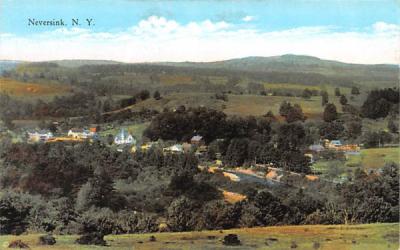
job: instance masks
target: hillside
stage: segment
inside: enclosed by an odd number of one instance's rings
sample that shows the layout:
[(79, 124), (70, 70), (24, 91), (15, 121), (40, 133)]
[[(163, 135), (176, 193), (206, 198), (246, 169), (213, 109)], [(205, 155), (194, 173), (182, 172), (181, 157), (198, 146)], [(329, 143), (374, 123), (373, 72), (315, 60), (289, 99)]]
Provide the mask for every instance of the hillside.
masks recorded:
[(398, 81), (399, 68), (397, 65), (383, 64), (372, 65), (356, 64), (352, 64), (335, 61), (321, 59), (316, 57), (297, 55), (291, 55), (287, 55), (268, 57), (250, 57), (213, 62), (205, 63), (181, 62), (183, 63), (160, 63), (163, 65), (168, 65), (178, 67), (207, 68), (215, 68), (236, 71), (261, 72), (268, 73), (274, 72), (287, 73), (318, 74), (329, 77), (341, 78), (361, 84), (366, 82), (371, 84), (374, 82), (378, 82), (390, 85)]
[[(399, 73), (398, 65), (382, 64), (373, 65), (353, 64), (321, 59), (316, 57), (297, 55), (283, 55), (270, 57), (250, 57), (212, 62), (167, 62), (145, 63), (124, 63), (106, 60), (66, 60), (50, 61), (49, 64), (43, 63), (32, 63), (25, 65), (24, 70), (28, 72), (33, 72), (28, 68), (35, 68), (36, 73), (41, 66), (46, 73), (51, 65), (53, 71), (59, 74), (61, 72), (76, 75), (85, 79), (89, 76), (107, 74), (108, 79), (118, 77), (120, 80), (145, 83), (150, 76), (158, 75), (162, 84), (166, 79), (181, 84), (191, 82), (193, 78), (226, 78), (238, 76), (243, 80), (270, 83), (282, 83), (312, 85), (323, 85), (349, 87), (356, 85), (360, 87), (372, 88), (397, 86)], [(0, 69), (4, 62), (11, 69), (17, 65), (4, 61), (0, 61)]]
[[(105, 247), (95, 246), (89, 246), (81, 247), (73, 242), (78, 237), (73, 235), (63, 236), (56, 236), (57, 243), (52, 246), (46, 246), (45, 249), (63, 250), (76, 249), (139, 249), (209, 249), (269, 249), (273, 250), (278, 249), (316, 249), (325, 250), (344, 249), (365, 250), (398, 249), (398, 224), (368, 224), (366, 225), (355, 225), (347, 226), (343, 225), (291, 226), (252, 228), (237, 229), (218, 231), (209, 231), (174, 233), (136, 234), (124, 235), (110, 235), (105, 238), (109, 245)], [(5, 247), (13, 240), (19, 239), (28, 244), (33, 250), (45, 248), (37, 244), (39, 235), (33, 235), (11, 236), (0, 236), (0, 246)], [(223, 246), (222, 241), (224, 236), (231, 233), (237, 234), (241, 242), (241, 246)], [(148, 241), (151, 235), (155, 236), (156, 241)]]

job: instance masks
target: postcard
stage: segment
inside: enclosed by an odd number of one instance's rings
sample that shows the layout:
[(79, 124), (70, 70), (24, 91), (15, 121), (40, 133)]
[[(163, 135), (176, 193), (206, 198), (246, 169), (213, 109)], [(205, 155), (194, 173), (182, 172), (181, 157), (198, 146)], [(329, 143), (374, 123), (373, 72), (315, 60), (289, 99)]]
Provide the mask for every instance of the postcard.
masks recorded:
[(0, 0), (0, 248), (53, 249), (199, 249), (361, 249), (366, 250), (399, 249), (399, 149), (400, 3), (395, 0), (289, 0), (74, 0), (62, 1), (40, 0)]

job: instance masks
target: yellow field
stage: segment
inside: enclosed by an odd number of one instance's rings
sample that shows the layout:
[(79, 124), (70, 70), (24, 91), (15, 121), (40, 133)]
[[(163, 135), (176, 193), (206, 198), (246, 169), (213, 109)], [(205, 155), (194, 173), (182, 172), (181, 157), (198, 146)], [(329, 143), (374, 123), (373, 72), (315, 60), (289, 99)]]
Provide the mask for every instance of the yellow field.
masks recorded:
[(61, 95), (68, 92), (72, 89), (67, 86), (59, 84), (49, 84), (22, 82), (7, 78), (0, 78), (0, 92), (8, 93), (9, 95), (16, 96), (21, 96), (25, 97), (30, 96), (36, 96), (57, 95)]
[[(28, 244), (33, 250), (43, 249), (66, 250), (109, 249), (117, 250), (128, 249), (142, 250), (147, 249), (191, 249), (195, 250), (234, 249), (269, 249), (267, 250), (289, 249), (293, 246), (300, 250), (310, 249), (331, 250), (397, 250), (399, 246), (399, 223), (394, 224), (373, 224), (345, 226), (346, 225), (324, 226), (288, 226), (236, 229), (232, 230), (174, 233), (137, 234), (125, 235), (112, 235), (105, 237), (109, 245), (108, 247), (78, 245), (74, 243), (78, 236), (56, 236), (57, 243), (53, 246), (41, 246), (37, 244), (39, 235), (5, 236), (0, 236), (0, 247), (6, 248), (11, 240), (19, 239)], [(230, 233), (237, 234), (241, 242), (241, 246), (223, 246), (222, 242), (223, 237)], [(153, 234), (157, 240), (150, 243), (149, 238)]]

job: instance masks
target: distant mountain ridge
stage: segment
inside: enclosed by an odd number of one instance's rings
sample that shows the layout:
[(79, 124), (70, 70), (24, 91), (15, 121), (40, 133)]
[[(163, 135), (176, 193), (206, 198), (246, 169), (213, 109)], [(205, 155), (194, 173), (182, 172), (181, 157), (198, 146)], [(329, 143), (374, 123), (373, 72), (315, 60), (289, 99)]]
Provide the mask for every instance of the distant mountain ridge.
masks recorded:
[[(140, 65), (144, 67), (164, 66), (176, 68), (178, 73), (179, 71), (204, 70), (221, 70), (238, 74), (242, 72), (246, 74), (260, 75), (266, 79), (271, 79), (274, 81), (288, 81), (292, 82), (299, 78), (303, 78), (303, 82), (317, 78), (322, 79), (319, 81), (324, 81), (324, 76), (327, 80), (332, 79), (337, 82), (343, 81), (344, 85), (351, 83), (359, 85), (368, 85), (374, 87), (385, 87), (397, 85), (399, 81), (399, 65), (387, 64), (359, 64), (345, 63), (337, 61), (320, 59), (312, 56), (287, 54), (279, 56), (263, 57), (256, 56), (210, 62), (162, 62), (140, 63), (126, 63), (108, 60), (63, 60), (47, 61), (61, 67), (74, 68), (89, 65), (87, 66), (111, 65), (115, 66), (122, 65)], [(0, 61), (0, 70), (9, 69), (19, 64), (17, 63), (11, 63), (14, 61)]]

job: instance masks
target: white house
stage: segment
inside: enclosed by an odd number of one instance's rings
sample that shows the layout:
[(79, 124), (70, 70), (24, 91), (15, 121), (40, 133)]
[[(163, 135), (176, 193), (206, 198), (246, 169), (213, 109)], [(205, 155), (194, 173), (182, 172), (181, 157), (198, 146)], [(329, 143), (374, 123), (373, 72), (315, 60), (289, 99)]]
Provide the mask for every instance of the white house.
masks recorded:
[(94, 132), (92, 132), (86, 129), (81, 129), (73, 128), (69, 130), (68, 135), (70, 137), (72, 137), (76, 139), (86, 139), (93, 136), (94, 134)]
[(39, 131), (29, 131), (27, 132), (28, 138), (28, 140), (33, 142), (46, 141), (53, 137), (53, 133), (49, 131), (43, 130)]
[(128, 132), (124, 129), (120, 129), (122, 130), (116, 135), (114, 139), (114, 143), (118, 145), (129, 144), (136, 144), (136, 139)]
[(169, 147), (165, 148), (163, 148), (164, 153), (183, 153), (184, 151), (183, 146), (180, 144), (176, 144)]

